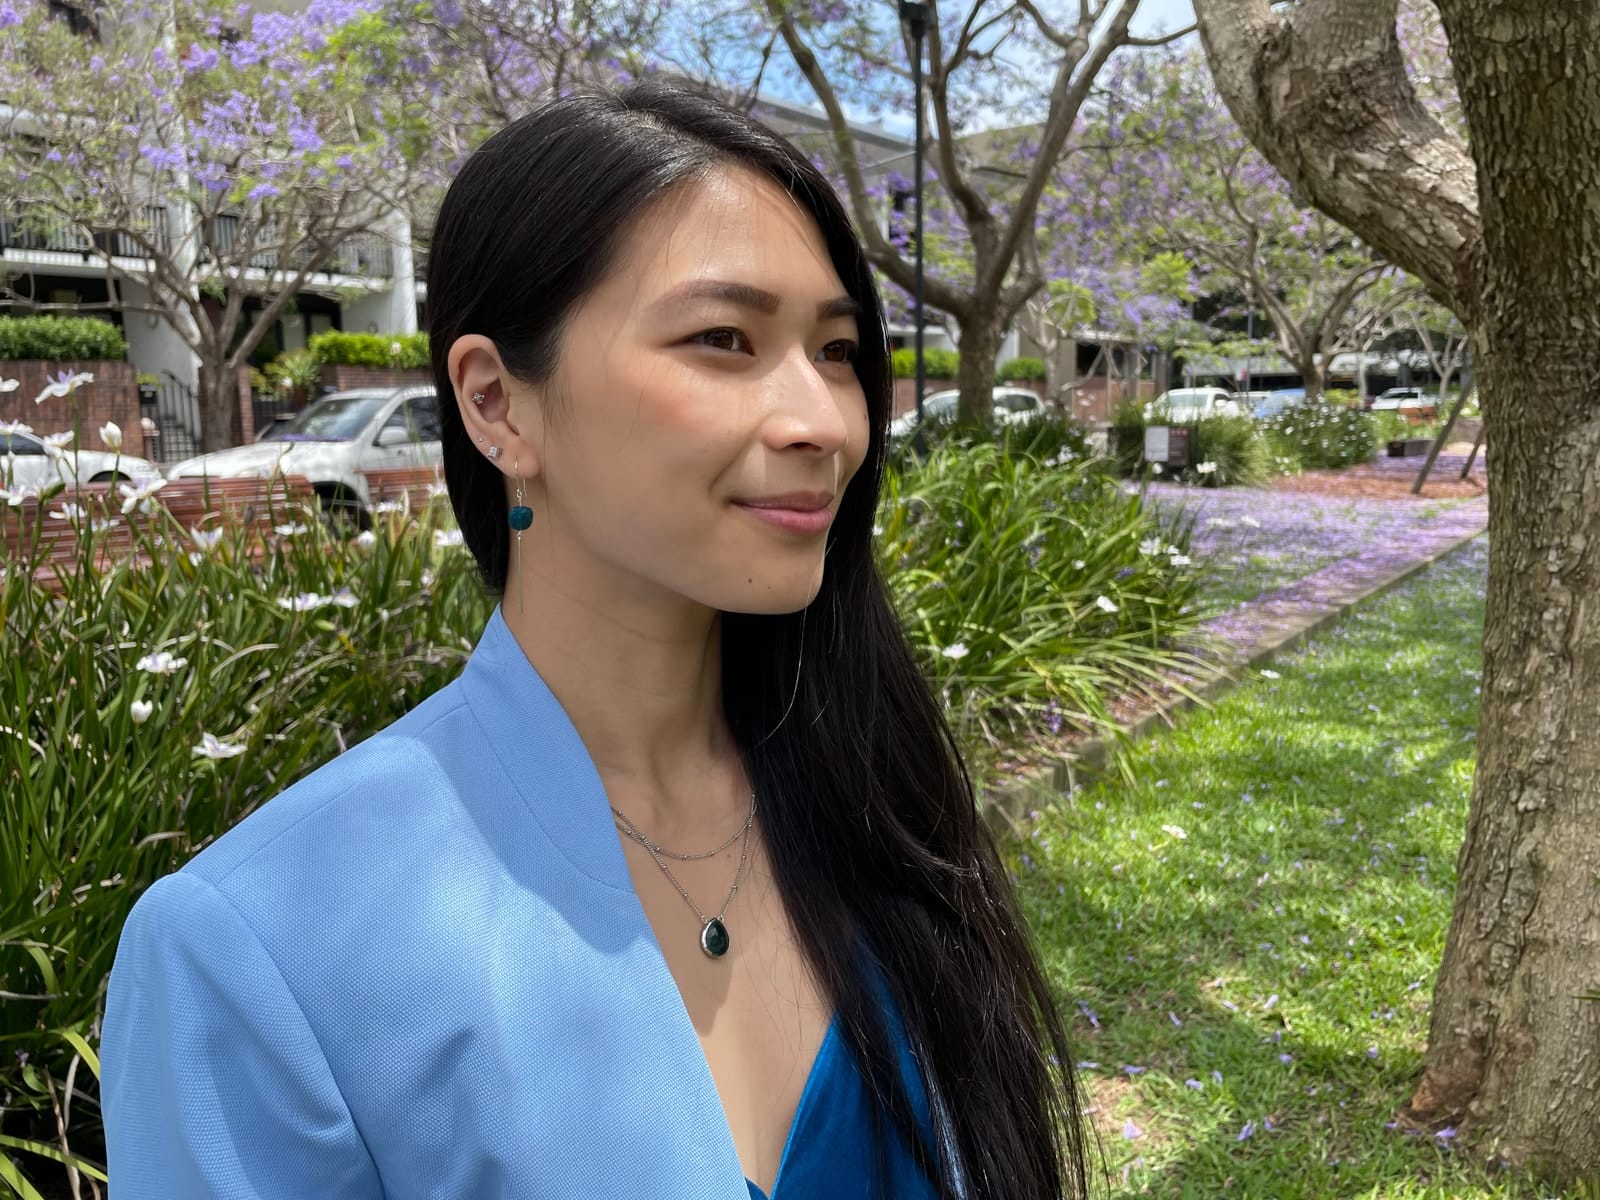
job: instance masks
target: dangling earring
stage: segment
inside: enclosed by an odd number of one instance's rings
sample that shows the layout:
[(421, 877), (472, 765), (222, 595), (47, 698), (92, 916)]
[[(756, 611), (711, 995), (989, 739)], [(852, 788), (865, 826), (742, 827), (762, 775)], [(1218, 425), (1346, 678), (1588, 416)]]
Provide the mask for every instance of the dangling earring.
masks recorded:
[(525, 612), (525, 565), (522, 560), (523, 532), (532, 525), (533, 511), (525, 502), (524, 481), (520, 475), (519, 462), (514, 461), (513, 473), (516, 480), (515, 489), (515, 503), (510, 509), (508, 515), (508, 525), (514, 531), (519, 552), (517, 561), (519, 574), (517, 582), (519, 607), (519, 613)]

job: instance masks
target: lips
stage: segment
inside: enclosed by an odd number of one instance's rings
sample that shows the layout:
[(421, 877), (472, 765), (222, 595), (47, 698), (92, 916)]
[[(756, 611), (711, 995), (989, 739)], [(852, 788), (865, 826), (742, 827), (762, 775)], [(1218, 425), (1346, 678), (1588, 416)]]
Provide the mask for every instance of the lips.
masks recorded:
[(810, 535), (825, 531), (832, 522), (833, 515), (829, 508), (833, 497), (827, 493), (815, 492), (795, 492), (786, 494), (745, 501), (735, 501), (735, 506), (743, 509), (759, 520), (790, 532)]

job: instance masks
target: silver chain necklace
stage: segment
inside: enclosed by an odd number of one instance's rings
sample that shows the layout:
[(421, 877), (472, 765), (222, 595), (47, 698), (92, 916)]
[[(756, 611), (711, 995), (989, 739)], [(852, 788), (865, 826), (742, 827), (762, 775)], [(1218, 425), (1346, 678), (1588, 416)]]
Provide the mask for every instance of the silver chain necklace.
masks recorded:
[[(695, 913), (701, 924), (700, 947), (709, 957), (719, 958), (727, 954), (731, 941), (723, 918), (737, 893), (747, 861), (749, 837), (756, 810), (756, 797), (752, 789), (750, 811), (744, 827), (715, 850), (697, 854), (679, 854), (668, 851), (647, 839), (626, 816), (612, 806), (612, 811), (622, 832), (645, 847), (662, 871)], [(708, 918), (669, 869), (661, 856), (665, 853), (681, 860), (705, 859), (719, 853), (739, 837), (743, 838), (740, 859), (732, 887), (719, 913), (714, 917)]]

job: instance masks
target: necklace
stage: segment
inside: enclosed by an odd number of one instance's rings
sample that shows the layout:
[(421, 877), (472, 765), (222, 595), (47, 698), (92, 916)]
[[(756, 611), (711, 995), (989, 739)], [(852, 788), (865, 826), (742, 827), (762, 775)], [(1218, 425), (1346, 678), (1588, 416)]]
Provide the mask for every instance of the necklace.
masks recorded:
[[(626, 835), (643, 845), (666, 876), (695, 913), (701, 924), (700, 947), (709, 958), (720, 958), (728, 952), (731, 940), (723, 919), (739, 888), (747, 861), (749, 836), (756, 809), (756, 798), (752, 790), (750, 813), (744, 827), (735, 837), (742, 837), (741, 856), (732, 887), (718, 915), (709, 918), (702, 912), (687, 891), (668, 868), (661, 856), (662, 849), (644, 837), (627, 817), (612, 807), (619, 826)], [(731, 838), (717, 850), (695, 855), (672, 855), (681, 859), (705, 858), (719, 852), (732, 842)]]

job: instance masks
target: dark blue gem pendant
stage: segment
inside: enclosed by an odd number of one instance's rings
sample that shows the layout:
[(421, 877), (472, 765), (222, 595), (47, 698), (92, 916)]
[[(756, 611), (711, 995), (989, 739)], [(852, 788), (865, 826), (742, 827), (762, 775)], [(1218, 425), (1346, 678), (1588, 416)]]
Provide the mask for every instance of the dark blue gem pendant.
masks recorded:
[(523, 505), (516, 505), (509, 510), (509, 524), (511, 529), (518, 532), (523, 531), (531, 527), (533, 519), (533, 513), (530, 507)]
[(713, 918), (704, 925), (700, 940), (703, 951), (710, 957), (719, 958), (725, 955), (730, 945), (729, 933), (720, 918)]

